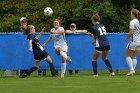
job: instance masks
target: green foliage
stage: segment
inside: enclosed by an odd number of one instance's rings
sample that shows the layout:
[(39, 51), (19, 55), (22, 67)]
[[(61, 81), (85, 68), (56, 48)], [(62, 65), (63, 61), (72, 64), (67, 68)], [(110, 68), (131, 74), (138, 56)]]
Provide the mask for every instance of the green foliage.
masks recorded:
[[(88, 29), (90, 28), (88, 27), (92, 25), (91, 21), (91, 17), (93, 13), (98, 12), (100, 12), (99, 13), (101, 17), (101, 22), (105, 25), (107, 30), (110, 32), (125, 32), (128, 30), (129, 20), (130, 11), (132, 7), (136, 7), (138, 9), (140, 8), (140, 4), (139, 0), (130, 0), (126, 1), (122, 0), (1, 0), (0, 3), (0, 21), (0, 32), (16, 32), (16, 28), (19, 24), (19, 19), (23, 16), (27, 16), (30, 22), (34, 24), (38, 32), (44, 25), (46, 28), (48, 32), (49, 30), (49, 29), (53, 27), (52, 23), (54, 18), (58, 18), (61, 19), (62, 23), (62, 25), (65, 29), (69, 29), (69, 25), (73, 22), (77, 24), (78, 29)], [(43, 13), (43, 9), (48, 6), (52, 8), (54, 12), (52, 16), (45, 16)]]

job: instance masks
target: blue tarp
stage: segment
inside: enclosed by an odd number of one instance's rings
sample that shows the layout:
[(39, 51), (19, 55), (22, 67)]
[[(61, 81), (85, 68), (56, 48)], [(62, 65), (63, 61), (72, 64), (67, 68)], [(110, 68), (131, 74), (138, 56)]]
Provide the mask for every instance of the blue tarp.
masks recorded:
[[(32, 53), (28, 51), (28, 45), (26, 37), (20, 33), (10, 34), (11, 33), (7, 34), (0, 34), (0, 69), (7, 69), (12, 70), (23, 69), (27, 69), (33, 66), (34, 61)], [(71, 35), (66, 35), (66, 39), (69, 47), (69, 51), (68, 54), (71, 58), (74, 61), (70, 64), (71, 63), (67, 63), (67, 69), (74, 69), (87, 70), (91, 70), (92, 68), (91, 62), (92, 58), (93, 50), (94, 52), (94, 47), (91, 43), (93, 39), (87, 35), (85, 34), (73, 34)], [(126, 34), (108, 34), (107, 36), (110, 42), (111, 48), (108, 58), (110, 61), (114, 69), (128, 69), (128, 67), (125, 60), (125, 48), (127, 44), (124, 40)], [(56, 69), (60, 69), (61, 67), (61, 56), (56, 55), (55, 51), (54, 50), (53, 42), (52, 40), (45, 48), (45, 50), (48, 52), (52, 59)], [(100, 58), (98, 60), (98, 67), (101, 71), (102, 70), (106, 69), (106, 67), (100, 56)], [(43, 34), (41, 38), (39, 39), (42, 45), (45, 41), (46, 41), (49, 36), (49, 34)], [(41, 61), (40, 68), (49, 68), (48, 64), (44, 61)], [(138, 57), (138, 62), (137, 69), (139, 69), (140, 68), (140, 64), (139, 63), (140, 57)]]

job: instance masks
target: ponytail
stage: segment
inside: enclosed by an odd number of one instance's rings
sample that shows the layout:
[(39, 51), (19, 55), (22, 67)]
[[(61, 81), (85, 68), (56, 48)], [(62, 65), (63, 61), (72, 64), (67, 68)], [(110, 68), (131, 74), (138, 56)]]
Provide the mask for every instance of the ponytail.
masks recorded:
[(140, 12), (138, 12), (138, 19), (140, 23)]
[(133, 8), (131, 11), (131, 12), (140, 22), (140, 11), (136, 9)]

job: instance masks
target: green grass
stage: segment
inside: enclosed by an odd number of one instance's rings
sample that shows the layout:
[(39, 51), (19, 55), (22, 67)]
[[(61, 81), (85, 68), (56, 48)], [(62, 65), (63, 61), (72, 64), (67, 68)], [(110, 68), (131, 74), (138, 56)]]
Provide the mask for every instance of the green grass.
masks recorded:
[(91, 72), (92, 71), (80, 71), (80, 75), (78, 76), (74, 76), (76, 75), (71, 76), (67, 74), (65, 77), (66, 78), (60, 78), (60, 76), (59, 76), (56, 78), (51, 78), (47, 73), (47, 77), (38, 77), (35, 73), (31, 76), (23, 79), (15, 76), (13, 77), (0, 77), (0, 93), (139, 93), (140, 89), (140, 75), (129, 76), (125, 76), (124, 74), (113, 76), (113, 77), (108, 75), (107, 71), (101, 71), (100, 76), (97, 78), (92, 77)]

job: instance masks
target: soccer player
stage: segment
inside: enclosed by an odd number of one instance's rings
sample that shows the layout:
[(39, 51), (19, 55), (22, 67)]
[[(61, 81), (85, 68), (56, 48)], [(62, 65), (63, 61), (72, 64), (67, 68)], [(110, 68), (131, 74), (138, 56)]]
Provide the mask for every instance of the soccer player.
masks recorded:
[(50, 36), (47, 40), (43, 45), (45, 48), (46, 44), (48, 44), (53, 38), (54, 42), (54, 46), (56, 54), (63, 56), (62, 57), (61, 72), (61, 78), (63, 78), (65, 74), (66, 68), (66, 60), (70, 62), (72, 62), (72, 61), (69, 56), (67, 56), (68, 47), (65, 39), (65, 35), (64, 28), (60, 26), (61, 24), (60, 20), (59, 19), (55, 19), (53, 22), (54, 28), (53, 27), (50, 31)]
[(114, 73), (111, 65), (107, 57), (108, 55), (108, 51), (109, 53), (110, 47), (109, 42), (106, 36), (106, 30), (104, 25), (102, 24), (100, 24), (100, 16), (98, 14), (94, 14), (96, 15), (93, 15), (91, 19), (92, 19), (92, 22), (94, 26), (92, 26), (92, 33), (88, 32), (88, 35), (93, 37), (94, 35), (94, 42), (92, 42), (92, 44), (96, 43), (95, 47), (95, 51), (94, 51), (92, 59), (92, 63), (94, 75), (94, 77), (98, 77), (97, 66), (97, 60), (99, 57), (101, 53), (102, 55), (102, 59), (106, 65), (109, 71), (111, 76), (115, 75), (115, 73)]
[(28, 25), (25, 31), (26, 31), (26, 33), (29, 45), (29, 51), (33, 52), (31, 51), (33, 51), (35, 63), (34, 61), (34, 67), (30, 68), (27, 72), (27, 73), (22, 74), (21, 78), (24, 78), (29, 75), (34, 71), (38, 69), (39, 68), (40, 60), (44, 60), (49, 63), (50, 69), (52, 76), (53, 77), (57, 76), (55, 74), (55, 72), (54, 67), (51, 59), (49, 55), (48, 54), (40, 44), (39, 40), (37, 39), (39, 39), (41, 35), (44, 31), (45, 28), (43, 28), (41, 32), (40, 31), (39, 35), (35, 36), (35, 27), (32, 25)]
[[(131, 36), (131, 40), (128, 44), (126, 48), (125, 57), (126, 57), (126, 61), (128, 65), (130, 72), (126, 75), (130, 76), (128, 75), (133, 75), (135, 73), (135, 69), (137, 62), (137, 57), (140, 51), (140, 11), (139, 11), (136, 9), (132, 9), (131, 12), (131, 18), (132, 20), (130, 21), (129, 32), (125, 39), (125, 40), (127, 43), (129, 39)], [(132, 54), (132, 58), (130, 57)]]
[[(68, 34), (72, 34), (81, 33), (82, 34), (87, 33), (87, 30), (77, 30), (77, 27), (75, 23), (71, 23), (70, 28), (70, 30), (66, 30), (65, 33)], [(75, 69), (75, 73), (77, 77), (78, 76), (79, 70), (77, 69)], [(71, 68), (69, 71), (70, 76), (71, 75), (72, 75), (73, 70)]]

